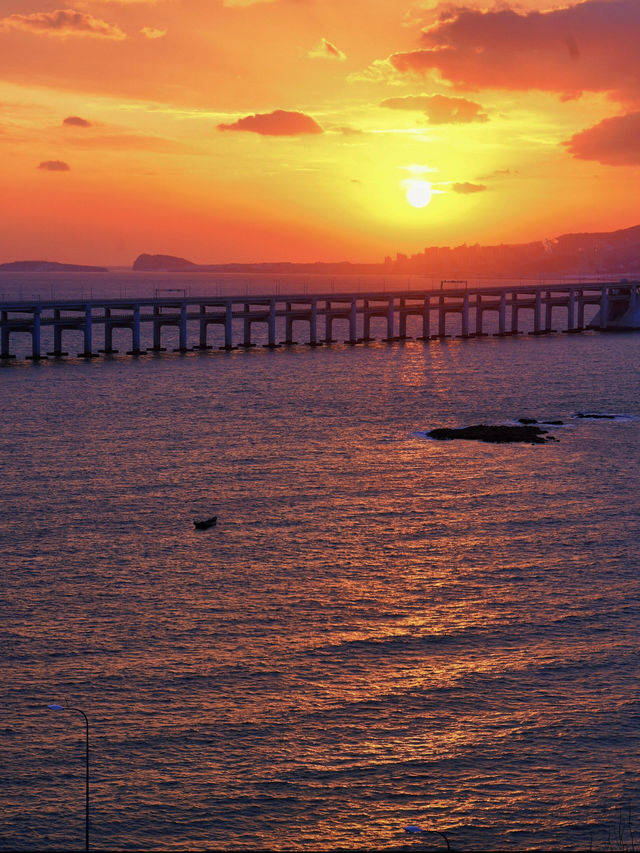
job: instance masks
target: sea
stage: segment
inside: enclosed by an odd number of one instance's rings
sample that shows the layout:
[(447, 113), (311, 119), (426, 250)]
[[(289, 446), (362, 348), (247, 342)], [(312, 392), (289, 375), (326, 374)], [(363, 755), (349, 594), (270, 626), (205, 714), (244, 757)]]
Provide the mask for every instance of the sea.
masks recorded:
[[(0, 536), (3, 578), (0, 596), (0, 850), (22, 851), (85, 849), (86, 715), (89, 734), (90, 849), (97, 850), (466, 850), (631, 850), (640, 845), (640, 456), (640, 332), (591, 332), (383, 343), (360, 345), (176, 353), (26, 361), (27, 341), (16, 343), (17, 358), (0, 366)], [(136, 296), (183, 289), (190, 295), (362, 289), (366, 282), (323, 280), (153, 277), (122, 274), (2, 276), (1, 298)], [(545, 444), (497, 444), (429, 439), (433, 427), (516, 423), (522, 417), (553, 421)], [(192, 521), (215, 515), (217, 525), (197, 531)]]

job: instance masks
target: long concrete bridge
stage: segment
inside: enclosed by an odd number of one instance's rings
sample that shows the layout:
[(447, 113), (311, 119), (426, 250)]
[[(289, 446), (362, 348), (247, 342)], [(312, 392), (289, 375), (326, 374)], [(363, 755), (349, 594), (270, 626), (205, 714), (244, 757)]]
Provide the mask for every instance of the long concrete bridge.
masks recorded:
[[(453, 315), (458, 338), (469, 338), (488, 334), (489, 324), (494, 335), (545, 334), (555, 331), (574, 333), (590, 329), (640, 329), (640, 281), (621, 280), (595, 283), (564, 283), (529, 286), (465, 286), (465, 282), (443, 282), (438, 290), (302, 295), (109, 299), (8, 302), (0, 303), (0, 359), (7, 361), (16, 357), (10, 350), (17, 334), (30, 335), (29, 358), (35, 361), (49, 357), (61, 358), (70, 354), (63, 344), (72, 332), (82, 340), (82, 350), (76, 354), (85, 359), (118, 352), (114, 347), (114, 331), (122, 328), (130, 341), (129, 355), (166, 351), (162, 333), (170, 327), (177, 352), (213, 350), (212, 338), (218, 338), (218, 349), (229, 350), (254, 347), (258, 336), (268, 348), (294, 345), (294, 327), (301, 343), (314, 347), (334, 343), (336, 323), (345, 333), (344, 343), (355, 345), (374, 340), (371, 328), (382, 329), (382, 341), (446, 339)], [(43, 341), (52, 347), (43, 352)]]

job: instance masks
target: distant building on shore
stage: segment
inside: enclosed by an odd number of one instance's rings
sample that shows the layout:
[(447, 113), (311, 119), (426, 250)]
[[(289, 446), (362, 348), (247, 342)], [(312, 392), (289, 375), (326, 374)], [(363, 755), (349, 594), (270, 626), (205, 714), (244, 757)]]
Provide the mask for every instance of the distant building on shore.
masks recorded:
[(385, 258), (384, 267), (387, 272), (424, 275), (430, 277), (528, 277), (540, 275), (603, 275), (640, 270), (640, 225), (612, 232), (573, 234), (522, 244), (479, 245), (437, 246), (426, 247), (423, 252), (408, 256), (399, 252), (394, 260), (389, 256)]

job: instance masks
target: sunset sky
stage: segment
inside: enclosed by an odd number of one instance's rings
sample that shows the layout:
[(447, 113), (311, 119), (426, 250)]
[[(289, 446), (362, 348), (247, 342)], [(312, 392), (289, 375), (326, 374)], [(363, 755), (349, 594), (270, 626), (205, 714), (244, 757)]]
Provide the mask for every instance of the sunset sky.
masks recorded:
[(129, 266), (139, 252), (178, 254), (200, 263), (337, 260), (381, 262), (385, 254), (421, 252), (425, 246), (531, 241), (574, 231), (604, 231), (640, 224), (637, 196), (640, 171), (640, 4), (637, 0), (586, 0), (580, 3), (531, 0), (496, 5), (470, 0), (456, 4), (404, 0), (76, 0), (0, 0), (0, 95), (1, 205), (0, 260), (37, 259)]

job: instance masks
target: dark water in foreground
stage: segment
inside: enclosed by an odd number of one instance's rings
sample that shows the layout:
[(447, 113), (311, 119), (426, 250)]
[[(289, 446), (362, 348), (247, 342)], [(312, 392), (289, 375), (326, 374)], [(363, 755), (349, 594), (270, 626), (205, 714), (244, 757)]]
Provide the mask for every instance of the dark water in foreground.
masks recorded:
[[(91, 721), (92, 848), (133, 850), (398, 848), (435, 849), (445, 844), (437, 835), (408, 836), (407, 824), (444, 831), (457, 850), (617, 849), (620, 813), (640, 838), (640, 704), (638, 700), (640, 604), (638, 468), (640, 335), (580, 335), (267, 351), (8, 366), (0, 370), (3, 582), (0, 849), (82, 849), (84, 837), (84, 743), (81, 717), (47, 710), (47, 703), (69, 703), (85, 710)], [(523, 415), (564, 419), (555, 443), (538, 446), (432, 442), (419, 433), (434, 426), (506, 421)], [(631, 416), (614, 420), (575, 420), (571, 413), (589, 410)], [(192, 518), (219, 513), (218, 528), (197, 533)]]

